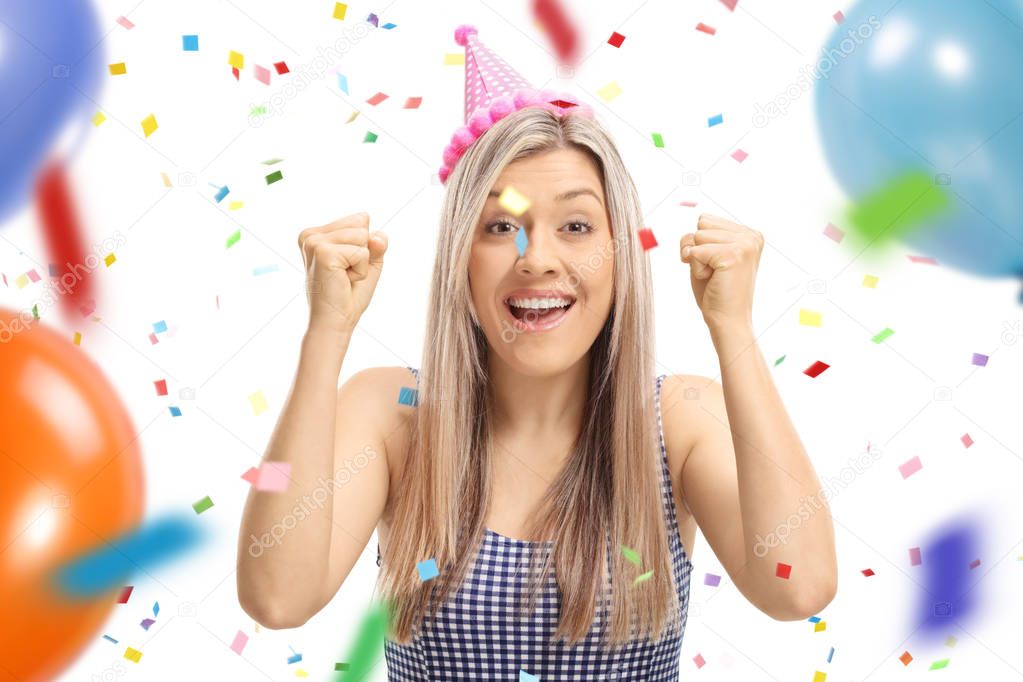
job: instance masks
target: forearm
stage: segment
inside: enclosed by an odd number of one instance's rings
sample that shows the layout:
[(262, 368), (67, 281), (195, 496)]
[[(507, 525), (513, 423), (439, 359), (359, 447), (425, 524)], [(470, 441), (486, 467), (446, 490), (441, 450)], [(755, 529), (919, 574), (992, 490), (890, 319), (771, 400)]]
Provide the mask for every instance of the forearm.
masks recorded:
[[(785, 409), (751, 328), (742, 326), (712, 329), (712, 337), (720, 360), (721, 380), (736, 459), (746, 561), (745, 576), (762, 609), (770, 613), (797, 618), (821, 608), (830, 600), (835, 588), (836, 565), (832, 519), (815, 470)], [(792, 566), (789, 578), (784, 580), (776, 574), (778, 562)]]
[(290, 480), (286, 492), (250, 490), (242, 518), (238, 552), (238, 582), (239, 598), (245, 610), (266, 625), (295, 620), (297, 614), (313, 613), (319, 608), (329, 560), (331, 536), (332, 499), (320, 510), (302, 514), (301, 522), (285, 527), (284, 521), (315, 488), (333, 477), (337, 382), (351, 335), (310, 329), (304, 335), (296, 376), (264, 454), (263, 462), (290, 463)]

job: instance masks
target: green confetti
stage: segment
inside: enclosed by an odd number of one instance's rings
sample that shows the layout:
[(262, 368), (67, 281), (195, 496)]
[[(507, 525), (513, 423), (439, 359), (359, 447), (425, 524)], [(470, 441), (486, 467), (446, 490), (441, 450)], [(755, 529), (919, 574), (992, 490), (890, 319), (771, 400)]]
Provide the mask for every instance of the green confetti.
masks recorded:
[(265, 105), (254, 105), (250, 110), (250, 116), (264, 115), (268, 112)]
[(653, 133), (652, 136), (655, 147), (659, 148), (663, 148), (664, 144), (662, 136), (660, 133)]
[(950, 659), (946, 658), (933, 662), (928, 670), (935, 670), (945, 668), (948, 664)]
[(879, 344), (894, 334), (894, 331), (889, 328), (886, 328), (880, 332), (873, 337), (872, 338), (873, 343)]
[(634, 579), (633, 585), (643, 582), (649, 579), (655, 571), (651, 570), (638, 576)]
[(268, 185), (272, 184), (282, 179), (283, 177), (282, 171), (279, 170), (269, 174), (265, 177), (266, 183)]
[(879, 245), (898, 238), (920, 228), (929, 219), (947, 210), (950, 204), (949, 191), (944, 187), (936, 183), (933, 176), (921, 170), (913, 170), (900, 175), (856, 202), (848, 210), (848, 221), (854, 229), (855, 234), (873, 244)]
[(378, 136), (374, 133), (370, 132), (367, 132), (365, 137), (363, 141), (365, 143), (373, 143), (377, 140)]
[(228, 237), (226, 245), (226, 248), (230, 248), (234, 244), (240, 240), (241, 235), (240, 229)]
[(375, 602), (364, 616), (357, 631), (355, 639), (343, 663), (335, 663), (335, 670), (345, 673), (334, 677), (339, 682), (362, 682), (369, 679), (370, 674), (383, 652), (383, 644), (389, 628), (390, 609), (381, 602)]
[(33, 312), (34, 319), (38, 320), (40, 319), (38, 311), (38, 304), (34, 304), (32, 308), (32, 314)]
[(282, 161), (283, 161), (283, 159), (277, 158), (273, 158), (265, 161), (260, 162), (264, 165), (273, 165)]
[(621, 545), (621, 549), (622, 553), (627, 560), (637, 566), (641, 566), (641, 559), (639, 553), (632, 549), (624, 545)]
[(196, 514), (200, 514), (206, 511), (215, 505), (209, 496), (207, 496), (192, 504), (192, 506)]
[(774, 366), (777, 366), (785, 359), (786, 355), (783, 355), (774, 362)]

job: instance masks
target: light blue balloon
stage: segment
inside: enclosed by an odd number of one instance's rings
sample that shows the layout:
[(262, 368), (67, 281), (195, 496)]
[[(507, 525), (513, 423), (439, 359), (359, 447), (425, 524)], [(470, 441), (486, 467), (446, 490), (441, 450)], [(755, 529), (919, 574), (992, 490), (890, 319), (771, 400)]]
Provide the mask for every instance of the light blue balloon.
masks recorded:
[(1023, 275), (1023, 0), (862, 0), (852, 8), (830, 38), (816, 67), (821, 76), (815, 86), (817, 120), (824, 150), (835, 177), (855, 202), (910, 171), (921, 170), (934, 176), (938, 191), (947, 190), (950, 207), (901, 238), (903, 242), (947, 265), (987, 277)]
[(74, 116), (89, 116), (89, 110), (96, 109), (96, 90), (104, 69), (101, 39), (97, 17), (90, 3), (85, 0), (0, 0), (0, 156), (3, 174), (0, 178), (0, 221), (21, 207), (29, 197), (39, 168), (65, 125)]

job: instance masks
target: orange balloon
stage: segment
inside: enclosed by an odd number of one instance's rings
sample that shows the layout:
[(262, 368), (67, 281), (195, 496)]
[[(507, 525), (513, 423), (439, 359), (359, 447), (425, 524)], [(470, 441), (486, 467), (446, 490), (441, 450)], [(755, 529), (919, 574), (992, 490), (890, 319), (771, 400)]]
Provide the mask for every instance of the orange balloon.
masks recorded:
[(67, 598), (55, 592), (51, 577), (55, 567), (139, 526), (143, 513), (143, 468), (135, 430), (114, 389), (86, 354), (59, 334), (24, 315), (0, 308), (0, 613), (0, 682), (21, 682), (52, 679), (99, 635), (98, 630), (115, 604), (117, 591), (89, 600)]

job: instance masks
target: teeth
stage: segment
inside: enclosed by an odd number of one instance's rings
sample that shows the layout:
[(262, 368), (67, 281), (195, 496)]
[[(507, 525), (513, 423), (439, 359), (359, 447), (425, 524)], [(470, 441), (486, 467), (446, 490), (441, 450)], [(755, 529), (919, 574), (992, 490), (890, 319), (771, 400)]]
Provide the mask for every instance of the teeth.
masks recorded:
[(558, 298), (512, 298), (508, 301), (510, 305), (518, 308), (539, 309), (546, 309), (558, 307), (568, 307), (572, 302), (571, 300)]

